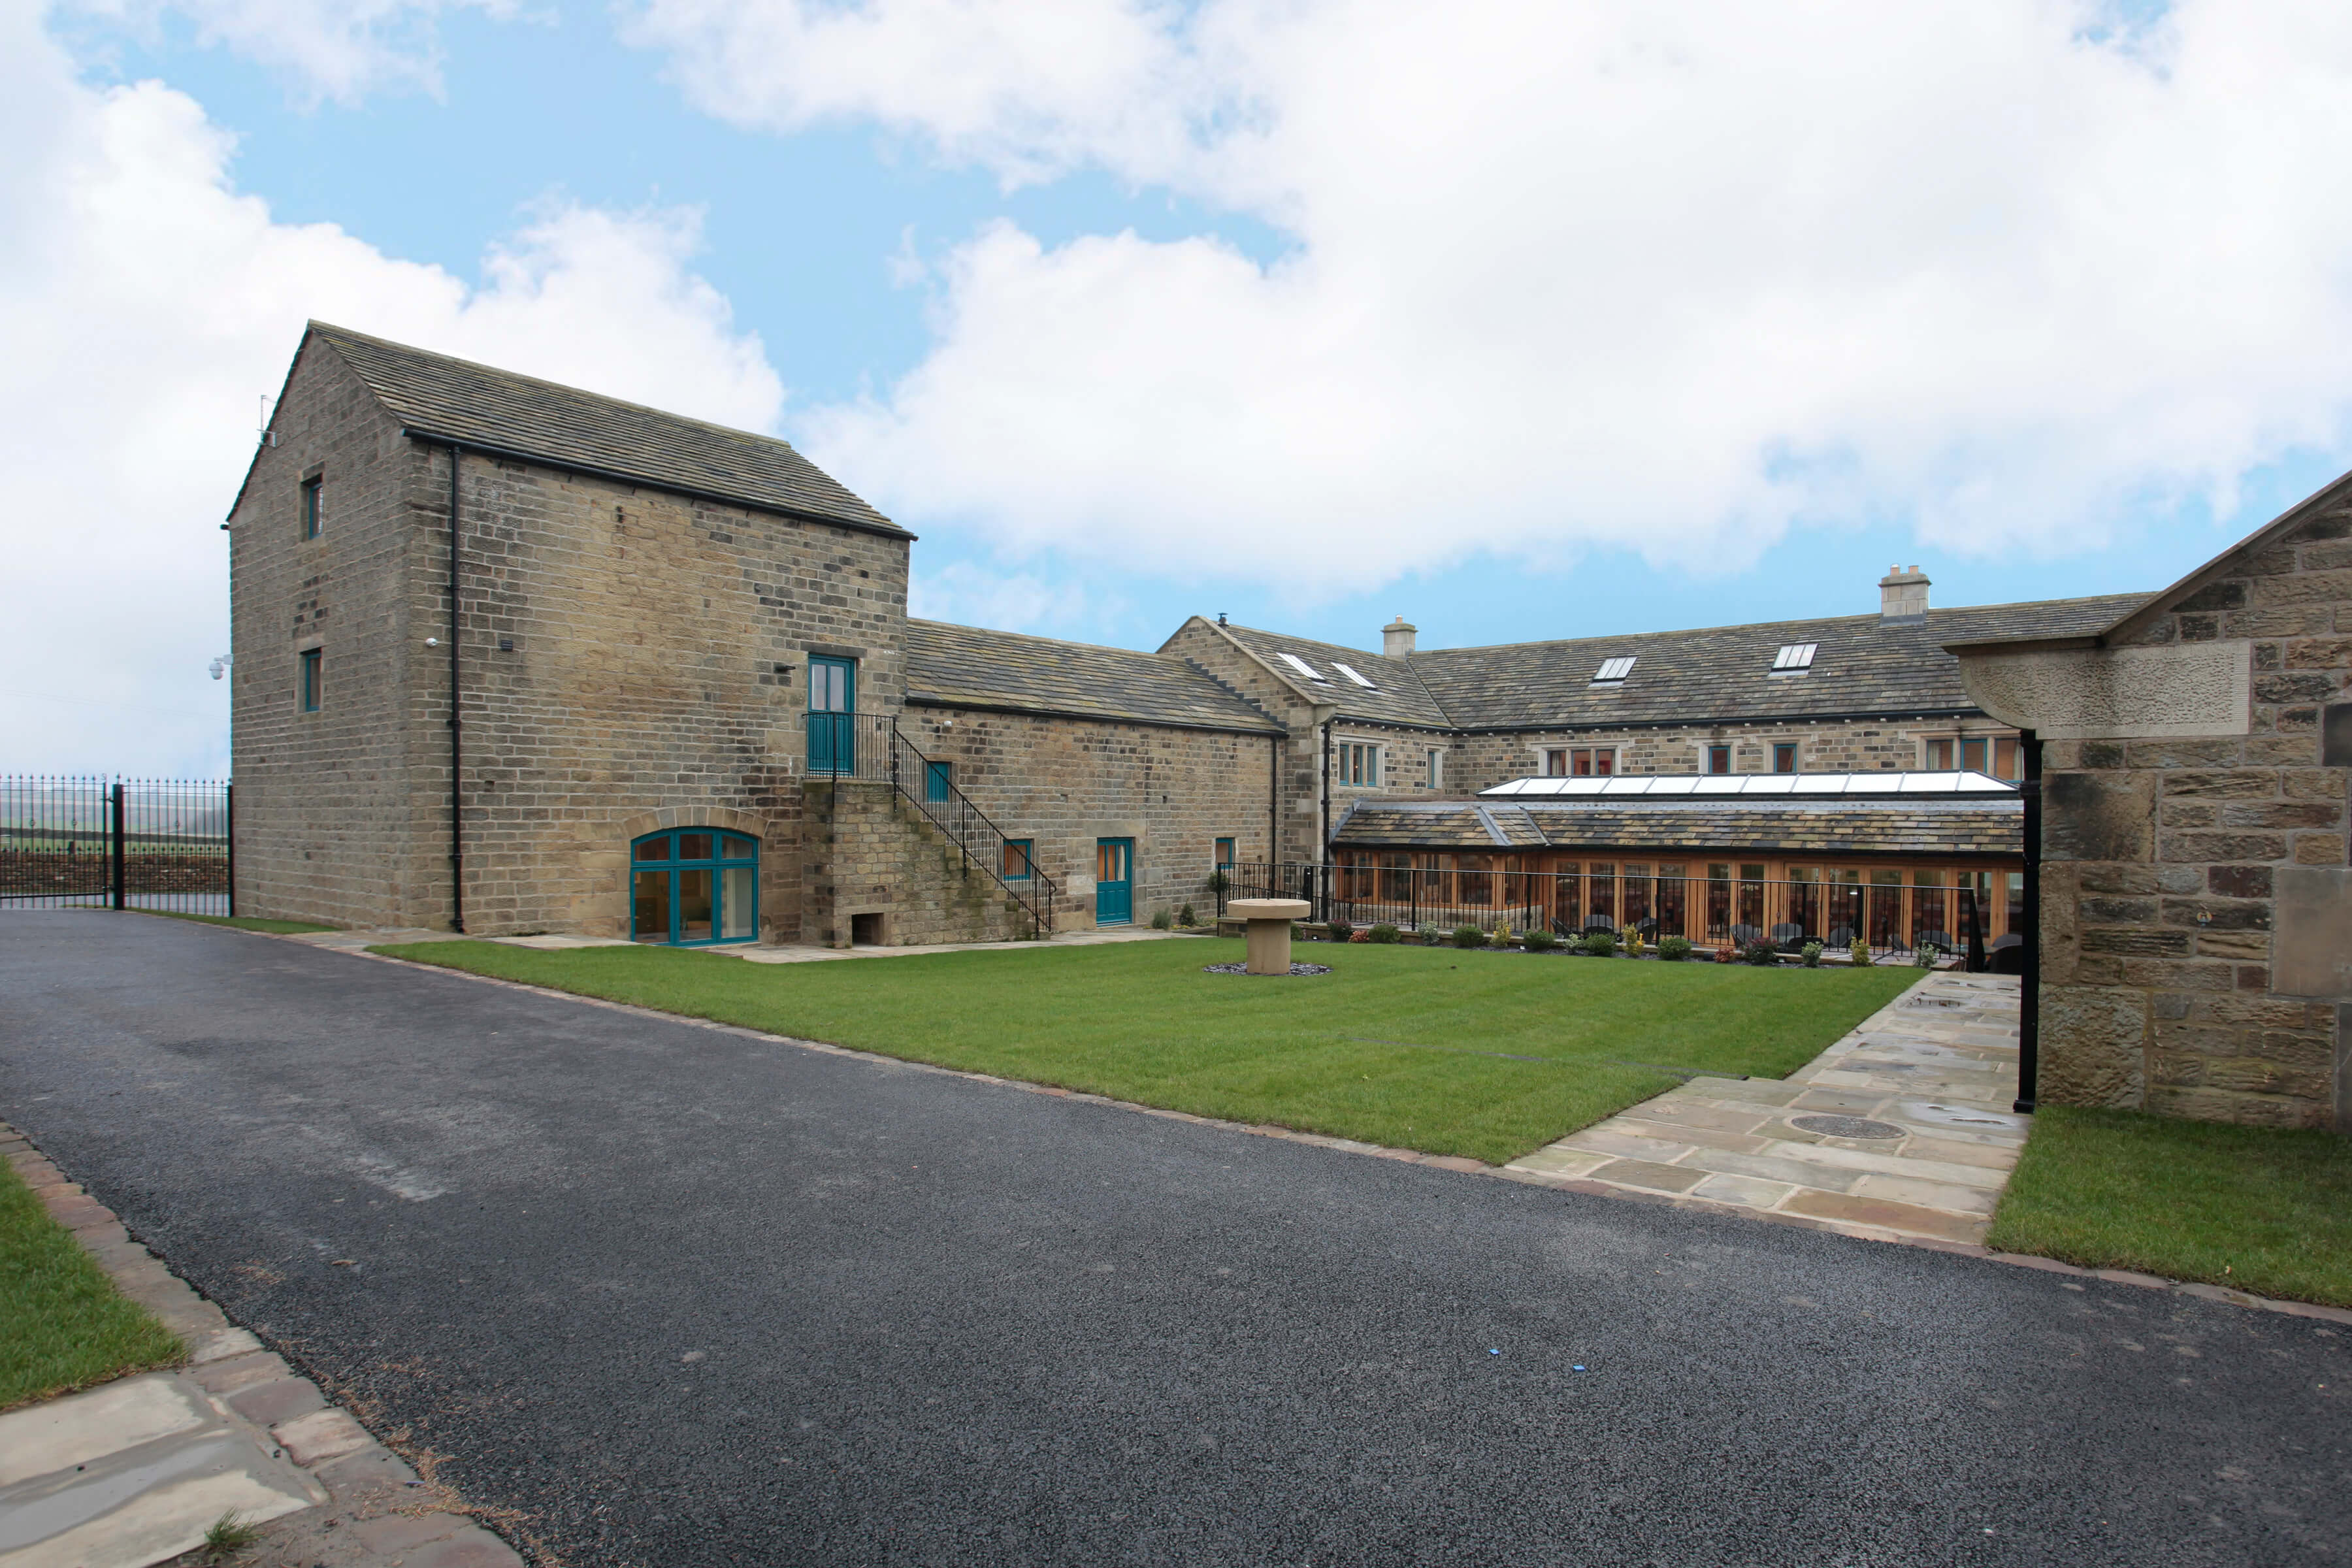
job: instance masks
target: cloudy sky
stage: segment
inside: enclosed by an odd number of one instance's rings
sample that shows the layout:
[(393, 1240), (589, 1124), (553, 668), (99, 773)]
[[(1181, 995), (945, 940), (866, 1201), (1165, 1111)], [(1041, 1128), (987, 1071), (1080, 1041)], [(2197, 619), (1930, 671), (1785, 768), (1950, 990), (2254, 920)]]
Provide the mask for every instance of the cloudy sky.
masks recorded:
[(8, 459), (9, 654), (0, 770), (226, 771), (224, 514), (306, 316), (787, 437), (917, 533), (917, 613), (1149, 647), (1195, 610), (1365, 646), (1400, 611), (1441, 646), (1869, 610), (1888, 563), (1922, 563), (1947, 605), (2159, 587), (2352, 460), (2352, 6), (2267, 0), (2152, 4), (1384, 0), (634, 0), (581, 7), (531, 0), (0, 0), (0, 439)]

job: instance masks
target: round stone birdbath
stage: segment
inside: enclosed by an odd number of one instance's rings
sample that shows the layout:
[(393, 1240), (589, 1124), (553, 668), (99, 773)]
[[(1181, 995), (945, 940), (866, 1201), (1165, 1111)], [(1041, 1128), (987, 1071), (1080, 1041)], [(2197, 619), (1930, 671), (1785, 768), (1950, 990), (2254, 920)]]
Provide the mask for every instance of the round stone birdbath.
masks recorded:
[(1288, 975), (1291, 972), (1291, 922), (1307, 917), (1311, 910), (1307, 900), (1285, 899), (1229, 900), (1225, 907), (1225, 916), (1246, 921), (1247, 973), (1254, 975)]

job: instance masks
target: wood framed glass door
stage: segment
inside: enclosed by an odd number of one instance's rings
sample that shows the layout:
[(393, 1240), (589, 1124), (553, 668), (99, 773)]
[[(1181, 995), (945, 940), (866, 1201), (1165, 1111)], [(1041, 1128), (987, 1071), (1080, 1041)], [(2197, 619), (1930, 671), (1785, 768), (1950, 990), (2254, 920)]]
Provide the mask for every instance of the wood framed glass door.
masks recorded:
[(809, 770), (811, 773), (856, 773), (854, 719), (856, 692), (856, 660), (850, 658), (812, 655), (809, 661)]
[(1133, 920), (1133, 838), (1102, 838), (1097, 841), (1096, 917), (1097, 925), (1127, 924)]

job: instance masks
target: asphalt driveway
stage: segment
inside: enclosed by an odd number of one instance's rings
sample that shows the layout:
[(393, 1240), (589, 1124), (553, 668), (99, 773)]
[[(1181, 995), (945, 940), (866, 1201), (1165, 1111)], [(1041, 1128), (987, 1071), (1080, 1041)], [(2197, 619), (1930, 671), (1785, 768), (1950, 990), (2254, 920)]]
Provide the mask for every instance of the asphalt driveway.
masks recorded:
[(441, 1474), (576, 1567), (772, 1563), (2264, 1563), (2337, 1561), (2352, 1538), (2351, 1334), (2325, 1324), (1948, 1256), (1418, 1168), (1058, 1100), (181, 921), (68, 911), (0, 915), (0, 1109), (184, 1275), (311, 1373), (446, 1458)]

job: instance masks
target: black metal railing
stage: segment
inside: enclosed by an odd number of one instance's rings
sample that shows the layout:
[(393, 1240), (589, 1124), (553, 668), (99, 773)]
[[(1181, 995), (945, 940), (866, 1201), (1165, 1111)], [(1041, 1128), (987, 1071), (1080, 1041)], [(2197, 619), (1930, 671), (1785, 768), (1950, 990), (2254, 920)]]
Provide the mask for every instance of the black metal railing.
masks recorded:
[(963, 851), (966, 876), (974, 866), (992, 877), (1030, 917), (1040, 938), (1052, 933), (1060, 889), (1034, 864), (1025, 842), (1010, 838), (955, 784), (950, 764), (928, 758), (899, 731), (893, 714), (811, 712), (806, 715), (809, 777), (889, 784)]
[(222, 781), (142, 780), (97, 775), (76, 777), (0, 776), (0, 908), (110, 908), (233, 915), (232, 788)]
[(1216, 902), (1221, 916), (1231, 899), (1276, 897), (1305, 900), (1314, 923), (1341, 921), (1358, 928), (1380, 924), (1446, 934), (1466, 924), (1483, 931), (1547, 931), (1566, 940), (1598, 931), (1640, 933), (1646, 943), (1678, 935), (1698, 949), (1745, 948), (1759, 941), (1790, 954), (1818, 940), (1832, 955), (1848, 952), (1858, 937), (1874, 960), (1915, 962), (1922, 947), (1961, 960), (1973, 971), (1986, 968), (1997, 940), (1985, 901), (1971, 886), (1921, 884), (1916, 872), (1888, 873), (1901, 881), (1788, 881), (1734, 877), (1661, 877), (1244, 861), (1223, 869)]

